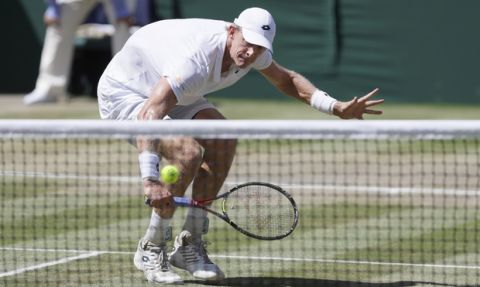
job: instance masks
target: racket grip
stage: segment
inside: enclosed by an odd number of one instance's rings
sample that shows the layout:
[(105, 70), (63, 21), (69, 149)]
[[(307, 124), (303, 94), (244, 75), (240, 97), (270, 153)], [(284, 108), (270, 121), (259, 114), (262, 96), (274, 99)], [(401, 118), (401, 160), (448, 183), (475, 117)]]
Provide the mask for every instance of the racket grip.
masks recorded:
[(193, 206), (193, 200), (189, 198), (183, 197), (173, 197), (173, 199), (176, 205), (178, 206), (182, 206), (186, 207)]

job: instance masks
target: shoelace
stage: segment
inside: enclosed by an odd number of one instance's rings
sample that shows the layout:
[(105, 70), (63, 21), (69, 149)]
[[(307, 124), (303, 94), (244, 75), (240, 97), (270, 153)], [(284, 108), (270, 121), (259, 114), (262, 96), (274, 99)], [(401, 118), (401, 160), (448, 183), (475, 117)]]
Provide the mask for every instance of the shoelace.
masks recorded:
[(184, 246), (185, 248), (184, 259), (189, 263), (196, 263), (200, 261), (205, 264), (213, 264), (213, 262), (209, 259), (206, 248), (208, 246), (209, 242), (203, 241), (201, 241), (197, 243), (193, 242), (189, 242), (189, 244)]
[(147, 250), (148, 256), (150, 260), (147, 265), (146, 263), (146, 268), (150, 270), (155, 270), (159, 269), (158, 267), (164, 272), (169, 270), (169, 263), (167, 254), (166, 247), (160, 246), (161, 247), (154, 246), (156, 247), (151, 247)]

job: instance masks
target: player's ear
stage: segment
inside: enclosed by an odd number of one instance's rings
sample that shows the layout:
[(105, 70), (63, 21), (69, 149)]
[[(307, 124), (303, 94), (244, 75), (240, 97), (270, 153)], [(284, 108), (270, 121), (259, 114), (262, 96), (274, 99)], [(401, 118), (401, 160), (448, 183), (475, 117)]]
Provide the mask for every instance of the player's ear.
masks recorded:
[(228, 34), (228, 36), (233, 36), (238, 29), (239, 29), (235, 24), (231, 24), (228, 28), (227, 30)]

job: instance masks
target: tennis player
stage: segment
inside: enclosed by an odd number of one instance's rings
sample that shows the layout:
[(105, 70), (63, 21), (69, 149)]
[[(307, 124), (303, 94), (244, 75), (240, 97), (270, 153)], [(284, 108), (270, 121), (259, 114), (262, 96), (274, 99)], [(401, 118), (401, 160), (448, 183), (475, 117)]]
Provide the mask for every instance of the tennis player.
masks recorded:
[[(303, 76), (282, 66), (273, 60), (273, 42), (276, 30), (274, 19), (268, 11), (260, 8), (250, 8), (243, 11), (232, 23), (218, 20), (198, 19), (180, 19), (159, 21), (143, 27), (131, 36), (124, 47), (111, 61), (101, 77), (98, 87), (99, 113), (103, 119), (130, 120), (193, 119), (224, 119), (223, 115), (204, 96), (232, 85), (253, 69), (258, 71), (271, 83), (286, 95), (294, 97), (320, 111), (345, 119), (362, 119), (365, 113), (379, 115), (383, 112), (370, 108), (384, 101), (370, 99), (378, 92), (378, 88), (364, 96), (347, 102), (338, 101), (316, 87)], [(171, 266), (187, 270), (196, 278), (204, 280), (221, 280), (225, 275), (218, 266), (209, 259), (202, 238), (208, 231), (207, 211), (191, 208), (188, 212), (182, 231), (175, 239), (172, 253), (167, 255), (167, 241), (171, 239), (171, 219), (174, 213), (172, 195), (181, 196), (192, 182), (193, 198), (199, 200), (214, 197), (219, 191), (229, 171), (235, 152), (236, 140), (201, 140), (187, 137), (179, 139), (163, 139), (151, 140), (140, 138), (136, 140), (139, 156), (139, 164), (145, 195), (151, 199), (152, 213), (149, 226), (144, 236), (140, 239), (134, 259), (135, 266), (143, 271), (148, 281), (160, 283), (181, 283), (182, 279), (176, 274)], [(159, 181), (158, 165), (162, 157), (180, 168), (181, 178), (177, 183), (168, 185)]]

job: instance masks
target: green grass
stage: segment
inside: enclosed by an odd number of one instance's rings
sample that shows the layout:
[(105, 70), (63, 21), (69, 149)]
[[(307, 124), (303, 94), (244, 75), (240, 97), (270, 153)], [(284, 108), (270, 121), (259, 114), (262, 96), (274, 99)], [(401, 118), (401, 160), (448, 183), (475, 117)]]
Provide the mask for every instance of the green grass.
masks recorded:
[[(306, 105), (295, 100), (255, 100), (225, 99), (215, 99), (213, 96), (211, 99), (228, 118), (235, 119), (241, 119), (245, 118), (252, 119), (336, 119), (335, 117), (329, 116), (318, 112)], [(414, 104), (388, 103), (378, 106), (383, 111), (383, 115), (377, 116), (366, 115), (365, 119), (480, 119), (480, 115), (479, 111), (480, 105), (464, 105), (442, 104)]]
[[(26, 217), (22, 216), (13, 216), (13, 218), (4, 217), (0, 225), (0, 229), (3, 233), (2, 244), (9, 245), (17, 242), (19, 237), (26, 241), (35, 240), (38, 236), (47, 237), (60, 233), (66, 233), (80, 230), (101, 229), (106, 225), (110, 224), (114, 221), (137, 219), (143, 218), (145, 215), (135, 210), (131, 211), (131, 204), (136, 201), (141, 203), (138, 197), (131, 197), (123, 196), (116, 200), (112, 200), (98, 196), (92, 196), (89, 203), (85, 204), (78, 204), (66, 203), (70, 200), (76, 200), (83, 195), (78, 195), (71, 199), (67, 197), (51, 197), (51, 200), (55, 200), (57, 204), (49, 204), (45, 206), (39, 205), (32, 208), (45, 209), (41, 214)], [(9, 210), (8, 206), (1, 212), (13, 214), (18, 208)], [(37, 194), (36, 199), (41, 198)]]
[[(416, 196), (407, 194), (399, 201), (393, 201), (388, 194), (369, 194), (369, 203), (356, 202), (354, 197), (339, 196), (334, 200), (321, 193), (302, 195), (302, 188), (290, 190), (298, 200), (305, 195), (299, 203), (300, 213), (299, 225), (292, 235), (280, 241), (267, 242), (247, 238), (217, 218), (211, 218), (207, 240), (211, 242), (209, 249), (211, 256), (227, 273), (228, 279), (218, 286), (324, 286), (354, 286), (358, 284), (395, 284), (387, 274), (402, 281), (425, 282), (432, 284), (479, 284), (478, 270), (440, 267), (447, 265), (476, 265), (479, 259), (477, 238), (480, 223), (474, 206), (436, 205), (429, 208), (418, 204)], [(1, 235), (0, 240), (0, 273), (63, 259), (92, 251), (110, 252), (10, 276), (0, 277), (0, 283), (5, 286), (149, 286), (144, 282), (142, 273), (136, 270), (131, 262), (138, 238), (144, 233), (150, 212), (141, 203), (141, 195), (113, 194), (94, 188), (83, 190), (81, 181), (67, 185), (55, 184), (56, 180), (50, 178), (44, 182), (21, 177), (13, 177), (0, 186)], [(175, 235), (183, 222), (186, 210), (180, 208), (173, 222)], [(181, 270), (181, 276), (187, 280), (187, 286), (202, 286)], [(439, 267), (419, 267), (411, 264), (439, 264)], [(8, 247), (33, 248), (25, 251), (10, 251)], [(275, 257), (298, 258), (294, 260), (278, 261)], [(33, 198), (39, 205), (24, 206)], [(12, 188), (20, 191), (14, 196), (8, 191)], [(386, 265), (370, 265), (366, 261), (383, 263)], [(216, 255), (234, 256), (227, 259)], [(21, 186), (29, 187), (22, 192)], [(397, 263), (406, 263), (398, 267)]]
[[(213, 96), (208, 99), (216, 105), (225, 116), (230, 119), (336, 119), (334, 117), (323, 114), (300, 102), (292, 99), (279, 96), (278, 100), (227, 99)], [(33, 119), (99, 119), (97, 101), (87, 97), (76, 97), (61, 103), (32, 106), (24, 106), (21, 102), (21, 95), (5, 96), (0, 96), (0, 104), (3, 108), (0, 118), (5, 119), (20, 119), (24, 118)], [(366, 119), (480, 119), (480, 105), (458, 104), (435, 104), (391, 103), (387, 102), (379, 107), (385, 113), (380, 116), (366, 116)]]
[[(298, 201), (300, 210), (299, 225), (292, 235), (280, 241), (267, 242), (251, 239), (235, 231), (221, 220), (210, 217), (209, 252), (227, 274), (227, 279), (217, 286), (449, 286), (457, 285), (474, 286), (480, 285), (480, 270), (478, 196), (430, 194), (429, 187), (446, 185), (450, 188), (479, 189), (475, 179), (477, 167), (472, 158), (478, 155), (478, 141), (426, 141), (405, 146), (397, 142), (385, 144), (377, 141), (363, 141), (352, 143), (337, 141), (299, 142), (282, 140), (265, 142), (242, 142), (238, 149), (240, 163), (249, 161), (250, 167), (234, 166), (228, 181), (244, 181), (257, 176), (266, 181), (279, 181), (287, 183), (326, 184), (358, 186), (391, 184), (406, 188), (419, 186), (427, 189), (425, 193), (392, 194), (380, 192), (365, 193), (360, 190), (351, 193), (328, 189), (308, 190), (302, 185), (288, 189)], [(122, 142), (95, 141), (95, 149), (88, 149), (89, 140), (51, 144), (47, 141), (21, 140), (1, 143), (0, 172), (18, 172), (0, 177), (0, 274), (96, 251), (106, 252), (89, 257), (0, 278), (0, 286), (153, 286), (144, 281), (142, 273), (134, 268), (132, 259), (138, 240), (145, 231), (151, 211), (142, 204), (141, 185), (129, 182), (91, 182), (74, 176), (95, 175), (138, 176), (132, 148)], [(277, 101), (230, 100), (210, 98), (229, 119), (333, 119), (297, 102), (281, 100)], [(96, 102), (85, 98), (77, 98), (65, 103), (28, 107), (22, 106), (20, 97), (0, 98), (0, 103), (5, 107), (0, 114), (2, 119), (98, 118)], [(382, 107), (385, 115), (369, 119), (480, 119), (479, 106), (459, 105), (387, 104)], [(185, 210), (179, 209), (173, 223), (175, 236), (182, 226)], [(179, 271), (188, 286), (204, 286), (209, 284), (196, 281), (185, 272)], [(25, 176), (21, 173), (44, 171), (60, 177)], [(298, 175), (299, 165), (307, 174)], [(62, 174), (71, 174), (73, 178), (60, 178)], [(411, 171), (403, 164), (415, 164)], [(290, 155), (304, 151), (300, 158)], [(282, 261), (277, 257), (292, 258)]]

